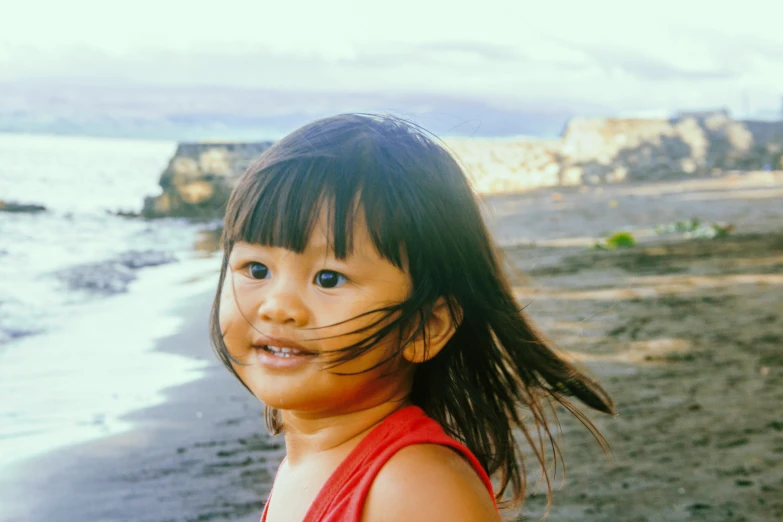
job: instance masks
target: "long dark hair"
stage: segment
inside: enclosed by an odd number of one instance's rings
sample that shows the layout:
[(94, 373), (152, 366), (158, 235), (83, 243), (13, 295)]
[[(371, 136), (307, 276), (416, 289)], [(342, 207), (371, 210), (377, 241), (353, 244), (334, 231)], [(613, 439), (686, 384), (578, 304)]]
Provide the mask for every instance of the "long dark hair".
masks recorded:
[[(422, 335), (426, 319), (438, 300), (445, 300), (457, 327), (456, 332), (439, 354), (417, 366), (410, 400), (443, 426), (448, 433), (471, 449), (487, 472), (499, 480), (498, 501), (511, 494), (511, 504), (521, 504), (526, 488), (525, 465), (514, 431), (519, 430), (541, 466), (550, 493), (547, 448), (551, 446), (554, 458), (562, 460), (547, 413), (554, 399), (574, 414), (605, 444), (597, 429), (567, 400), (570, 396), (599, 411), (613, 413), (613, 403), (601, 386), (578, 371), (556, 353), (551, 345), (532, 327), (514, 297), (466, 176), (454, 158), (434, 137), (410, 122), (387, 116), (348, 114), (315, 121), (282, 139), (265, 152), (240, 178), (228, 202), (222, 240), (224, 255), (220, 280), (212, 311), (211, 336), (218, 356), (236, 377), (218, 320), (220, 299), (232, 248), (237, 241), (284, 247), (302, 253), (324, 204), (328, 211), (332, 246), (337, 259), (351, 254), (353, 222), (360, 208), (378, 254), (410, 274), (413, 290), (405, 302), (383, 309), (383, 318), (363, 329), (368, 335), (360, 342), (344, 348), (331, 366), (361, 355), (392, 331), (405, 332), (397, 351), (386, 360), (395, 359), (410, 340)], [(279, 415), (267, 408), (267, 427), (274, 433), (281, 431)]]

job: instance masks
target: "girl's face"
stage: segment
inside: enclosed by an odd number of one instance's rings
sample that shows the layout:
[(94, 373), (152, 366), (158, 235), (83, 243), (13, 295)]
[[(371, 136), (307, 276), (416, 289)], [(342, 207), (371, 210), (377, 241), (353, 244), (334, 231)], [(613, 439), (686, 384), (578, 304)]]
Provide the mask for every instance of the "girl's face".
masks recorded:
[(221, 296), (219, 321), (228, 352), (243, 365), (234, 364), (235, 371), (252, 392), (266, 405), (308, 416), (325, 416), (359, 410), (385, 402), (404, 398), (409, 393), (414, 368), (402, 359), (367, 372), (358, 373), (385, 359), (400, 339), (391, 335), (362, 356), (328, 370), (324, 368), (332, 351), (358, 342), (372, 332), (350, 333), (379, 320), (380, 313), (356, 319), (363, 313), (403, 301), (411, 290), (410, 276), (377, 254), (361, 215), (355, 222), (352, 254), (344, 260), (337, 260), (328, 246), (327, 225), (323, 217), (317, 224), (305, 250), (300, 254), (284, 248), (238, 243), (233, 247)]

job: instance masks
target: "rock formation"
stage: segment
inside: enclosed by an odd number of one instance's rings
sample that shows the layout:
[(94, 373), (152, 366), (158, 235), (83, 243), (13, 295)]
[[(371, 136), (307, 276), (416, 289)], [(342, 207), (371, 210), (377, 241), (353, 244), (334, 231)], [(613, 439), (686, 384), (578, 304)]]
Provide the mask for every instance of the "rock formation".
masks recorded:
[(221, 216), (226, 202), (234, 183), (240, 174), (246, 170), (253, 161), (271, 146), (272, 142), (258, 142), (256, 143), (185, 143), (179, 144), (175, 153), (160, 178), (161, 195), (146, 198), (143, 211), (143, 216), (150, 217), (176, 216), (195, 218), (212, 218)]
[(681, 176), (709, 174), (715, 170), (760, 170), (764, 168), (780, 168), (781, 153), (783, 149), (783, 122), (744, 122), (732, 120), (725, 113), (719, 112), (698, 117), (690, 116), (667, 120), (598, 119), (573, 119), (568, 125), (561, 141), (561, 158), (564, 175), (561, 179), (564, 184), (599, 183), (629, 180), (642, 181)]
[[(760, 170), (783, 169), (783, 122), (734, 121), (723, 111), (702, 113), (685, 113), (671, 119), (645, 119), (575, 118), (568, 123), (561, 138), (556, 140), (463, 138), (445, 140), (446, 144), (461, 161), (477, 192), (484, 194), (519, 191), (542, 187), (582, 185), (708, 175), (727, 170)], [(228, 195), (237, 178), (272, 142), (255, 143), (182, 143), (161, 177), (162, 194), (145, 201), (144, 215), (151, 217), (164, 216), (181, 216), (201, 218), (220, 217)]]
[(574, 118), (568, 124), (559, 140), (481, 140), (475, 139), (447, 140), (448, 145), (461, 159), (478, 193), (492, 193), (523, 190), (538, 187), (609, 183), (627, 181), (647, 181), (666, 178), (707, 175), (716, 171), (743, 170), (783, 169), (783, 122), (745, 122), (733, 120), (722, 112), (684, 115), (670, 120), (590, 118)]

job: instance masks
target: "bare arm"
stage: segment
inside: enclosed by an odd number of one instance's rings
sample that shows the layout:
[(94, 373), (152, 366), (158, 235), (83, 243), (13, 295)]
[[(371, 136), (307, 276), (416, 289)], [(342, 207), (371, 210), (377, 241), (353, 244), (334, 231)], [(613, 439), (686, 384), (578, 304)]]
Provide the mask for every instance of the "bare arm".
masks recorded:
[(447, 520), (455, 522), (498, 522), (502, 520), (487, 489), (470, 464), (454, 451), (447, 447), (429, 444), (407, 446), (392, 457), (375, 479), (365, 502), (362, 522), (429, 522), (437, 520)]

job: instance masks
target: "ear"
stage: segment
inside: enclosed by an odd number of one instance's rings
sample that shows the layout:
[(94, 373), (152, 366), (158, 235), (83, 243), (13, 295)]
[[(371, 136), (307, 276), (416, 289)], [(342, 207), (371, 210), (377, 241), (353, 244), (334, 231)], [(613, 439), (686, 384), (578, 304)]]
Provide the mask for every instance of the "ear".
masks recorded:
[(429, 317), (425, 318), (425, 331), (404, 348), (402, 355), (407, 361), (415, 364), (422, 363), (435, 357), (446, 345), (455, 333), (461, 319), (461, 311), (457, 306), (457, 323), (453, 320), (447, 300), (441, 296), (436, 302)]

